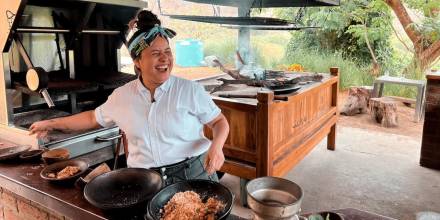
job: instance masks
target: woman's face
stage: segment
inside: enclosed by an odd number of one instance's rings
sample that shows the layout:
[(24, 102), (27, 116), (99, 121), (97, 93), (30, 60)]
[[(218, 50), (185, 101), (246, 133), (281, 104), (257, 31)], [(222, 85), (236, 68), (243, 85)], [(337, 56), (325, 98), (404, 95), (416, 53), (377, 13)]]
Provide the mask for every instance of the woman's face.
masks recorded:
[(171, 49), (168, 42), (164, 37), (158, 36), (151, 42), (150, 46), (146, 48), (141, 52), (140, 57), (134, 61), (135, 65), (140, 69), (143, 80), (147, 87), (153, 86), (154, 87), (158, 87), (169, 78), (173, 65), (173, 57)]

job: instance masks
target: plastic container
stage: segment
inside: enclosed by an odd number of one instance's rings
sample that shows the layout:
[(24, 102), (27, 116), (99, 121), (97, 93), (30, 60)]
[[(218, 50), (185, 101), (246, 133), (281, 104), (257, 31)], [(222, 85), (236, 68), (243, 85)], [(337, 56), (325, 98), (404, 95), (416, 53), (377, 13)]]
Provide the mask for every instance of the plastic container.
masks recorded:
[(197, 67), (202, 65), (204, 56), (203, 51), (203, 44), (200, 40), (194, 39), (184, 39), (186, 40), (182, 40), (176, 41), (175, 46), (176, 60), (176, 64), (182, 67)]

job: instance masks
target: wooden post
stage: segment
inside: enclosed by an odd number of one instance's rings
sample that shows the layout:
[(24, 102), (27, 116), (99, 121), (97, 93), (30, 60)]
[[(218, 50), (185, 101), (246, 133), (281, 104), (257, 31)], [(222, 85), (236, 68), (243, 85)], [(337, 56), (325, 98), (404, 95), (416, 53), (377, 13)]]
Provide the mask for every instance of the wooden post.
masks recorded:
[(421, 148), (420, 161), (420, 165), (426, 167), (435, 169), (440, 170), (440, 73), (428, 73), (426, 77), (427, 79), (426, 99), (425, 106), (425, 115), (423, 131)]
[[(338, 103), (339, 83), (339, 68), (337, 67), (331, 67), (330, 70), (330, 74), (333, 76), (338, 78), (338, 82), (332, 85), (332, 106), (336, 107), (336, 116), (339, 117)], [(330, 128), (330, 130), (327, 140), (327, 149), (330, 150), (335, 150), (336, 146), (336, 124)]]
[(271, 105), (274, 99), (274, 93), (271, 91), (262, 91), (257, 93), (257, 98), (258, 102), (257, 106), (256, 137), (256, 148), (257, 154), (256, 173), (256, 177), (271, 176), (273, 172), (273, 149), (272, 136), (270, 133), (272, 129), (270, 121), (272, 116)]

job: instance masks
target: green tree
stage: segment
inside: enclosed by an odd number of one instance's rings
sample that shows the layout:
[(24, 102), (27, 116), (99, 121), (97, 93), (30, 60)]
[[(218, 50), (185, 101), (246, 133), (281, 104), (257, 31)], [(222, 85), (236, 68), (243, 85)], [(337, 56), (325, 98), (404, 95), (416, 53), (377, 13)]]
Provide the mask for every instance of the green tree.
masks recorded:
[(355, 58), (360, 63), (373, 63), (372, 74), (376, 76), (379, 72), (380, 63), (387, 63), (388, 58), (391, 53), (389, 37), (393, 31), (388, 24), (391, 20), (391, 14), (389, 9), (383, 1), (379, 0), (342, 0), (340, 7), (324, 8), (313, 9), (307, 8), (302, 19), (298, 19), (302, 12), (298, 10), (284, 9), (279, 11), (278, 15), (284, 18), (293, 17), (300, 23), (305, 26), (312, 26), (317, 25), (322, 27), (318, 29), (308, 29), (302, 32), (296, 32), (292, 33), (292, 37), (288, 51), (293, 52), (299, 47), (304, 46), (310, 48), (315, 48), (324, 49), (330, 51), (341, 51), (345, 57)]
[[(404, 73), (416, 73), (417, 78), (423, 78), (423, 72), (439, 59), (440, 55), (440, 0), (407, 0), (404, 2), (401, 0), (383, 0), (394, 12), (403, 27), (405, 32), (412, 42), (413, 60), (410, 65), (403, 70)], [(420, 22), (415, 22), (408, 13), (407, 6), (422, 13), (423, 17)]]

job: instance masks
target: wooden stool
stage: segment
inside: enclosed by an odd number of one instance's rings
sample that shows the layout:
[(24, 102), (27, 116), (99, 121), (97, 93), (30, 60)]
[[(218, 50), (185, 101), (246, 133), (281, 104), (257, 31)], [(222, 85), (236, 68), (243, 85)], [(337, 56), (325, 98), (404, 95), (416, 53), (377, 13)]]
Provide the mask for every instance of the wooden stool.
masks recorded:
[(370, 98), (369, 104), (370, 108), (370, 112), (372, 119), (379, 123), (384, 127), (393, 127), (398, 125), (397, 106), (396, 102), (388, 98), (384, 97), (380, 98)]

